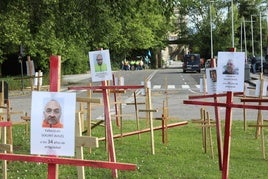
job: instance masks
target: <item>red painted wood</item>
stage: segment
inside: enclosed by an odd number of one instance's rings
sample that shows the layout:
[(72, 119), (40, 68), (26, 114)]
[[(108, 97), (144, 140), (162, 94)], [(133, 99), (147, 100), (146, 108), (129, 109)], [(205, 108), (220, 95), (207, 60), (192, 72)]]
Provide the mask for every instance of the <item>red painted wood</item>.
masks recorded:
[[(224, 107), (229, 106), (225, 103), (221, 103), (219, 102), (217, 103), (213, 102), (199, 101), (188, 100), (184, 100), (183, 103), (184, 104), (191, 104), (195, 105), (208, 106), (217, 106)], [(242, 108), (249, 109), (253, 109), (268, 110), (268, 106), (261, 105), (263, 106), (254, 105), (238, 104), (236, 104), (232, 103), (231, 106), (235, 108)]]
[(60, 80), (61, 64), (61, 57), (59, 56), (50, 56), (50, 92), (56, 92), (60, 91)]
[[(109, 160), (109, 161), (114, 162), (116, 162), (115, 152), (113, 136), (112, 124), (111, 121), (110, 108), (108, 94), (107, 89), (103, 89), (103, 95), (104, 111), (105, 117), (106, 133), (108, 146)], [(116, 169), (115, 168), (112, 172), (113, 178), (117, 178), (118, 177), (118, 173)], [(102, 81), (102, 85), (103, 87), (106, 86), (106, 82), (104, 81)]]
[[(60, 82), (61, 64), (61, 57), (59, 56), (50, 56), (50, 92), (59, 92), (60, 90)], [(50, 179), (54, 179), (58, 178), (58, 168), (57, 164), (48, 164), (48, 178)], [(56, 157), (55, 155), (54, 157)]]
[(1, 121), (0, 123), (0, 127), (8, 127), (12, 126), (12, 123), (9, 121)]
[[(223, 179), (227, 179), (229, 174), (230, 149), (231, 133), (232, 108), (254, 109), (259, 110), (268, 110), (268, 106), (260, 105), (258, 105), (234, 104), (232, 100), (234, 95), (240, 95), (239, 93), (227, 92), (227, 99), (226, 103), (221, 103), (217, 102), (214, 98), (214, 102), (200, 101), (188, 100), (184, 100), (183, 103), (186, 104), (199, 105), (203, 106), (226, 107), (225, 131), (224, 139), (224, 143), (223, 154), (221, 150), (222, 149), (221, 144), (221, 136), (220, 121), (217, 121), (217, 115), (216, 117), (217, 133), (217, 137), (219, 160), (219, 166), (221, 170), (222, 168), (222, 177)], [(241, 102), (268, 102), (268, 100), (266, 99), (250, 98), (242, 99), (241, 98)], [(216, 98), (220, 96), (225, 96), (225, 94), (218, 94), (216, 95), (209, 95), (193, 96), (188, 98), (191, 99), (196, 99), (213, 97)], [(215, 116), (219, 113), (215, 111)]]
[(57, 175), (58, 177), (57, 172), (57, 164), (48, 163), (48, 179), (54, 179), (58, 178)]
[(117, 169), (120, 170), (136, 170), (136, 166), (135, 164), (121, 163), (117, 162), (117, 163), (105, 161), (90, 160), (86, 160), (69, 158), (64, 158), (47, 156), (43, 156), (25, 155), (18, 154), (4, 153), (0, 153), (0, 159), (3, 160), (15, 161), (32, 162), (38, 163), (57, 164), (65, 165), (80, 166), (85, 166), (95, 168)]
[(231, 139), (231, 135), (232, 117), (232, 111), (233, 93), (231, 92), (227, 92), (227, 96), (226, 103), (227, 104), (226, 109), (225, 127), (224, 141), (223, 156), (223, 164), (222, 175), (222, 179), (228, 179), (229, 171), (229, 165), (230, 155)]
[[(107, 141), (108, 145), (109, 161), (114, 162), (116, 162), (115, 151), (113, 137), (112, 125), (111, 123), (110, 108), (108, 94), (107, 89), (113, 90), (132, 89), (137, 89), (144, 88), (144, 86), (143, 85), (125, 86), (107, 86), (105, 81), (102, 81), (102, 85), (100, 86), (78, 86), (68, 87), (68, 90), (96, 90), (101, 89), (103, 94), (104, 112), (105, 116), (106, 132)], [(112, 172), (113, 178), (117, 178), (118, 174), (117, 170), (113, 168)]]
[[(220, 93), (218, 94), (203, 95), (199, 95), (189, 96), (188, 99), (201, 99), (205, 98), (220, 97), (224, 97), (228, 94), (224, 93)], [(239, 96), (245, 94), (242, 92), (234, 92), (233, 95), (235, 96)]]
[(268, 102), (268, 99), (266, 98), (267, 99), (263, 98), (243, 98), (239, 101), (244, 102)]
[[(215, 113), (216, 129), (217, 144), (218, 154), (219, 169), (222, 170), (222, 159), (223, 155), (222, 146), (222, 138), (221, 125), (221, 121), (219, 111), (217, 106), (215, 106), (214, 109)], [(214, 103), (218, 103), (218, 98), (216, 97), (214, 97)]]

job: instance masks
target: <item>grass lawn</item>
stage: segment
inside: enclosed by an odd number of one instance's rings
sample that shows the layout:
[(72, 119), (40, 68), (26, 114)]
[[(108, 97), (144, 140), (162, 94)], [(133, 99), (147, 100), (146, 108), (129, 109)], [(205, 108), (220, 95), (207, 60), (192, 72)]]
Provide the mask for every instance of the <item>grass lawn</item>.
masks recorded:
[[(201, 128), (196, 124), (190, 123), (187, 125), (168, 129), (168, 144), (162, 144), (161, 130), (155, 131), (154, 135), (155, 139), (155, 155), (152, 155), (151, 150), (150, 133), (142, 133), (140, 141), (137, 135), (114, 140), (116, 155), (116, 160), (119, 162), (137, 164), (137, 171), (119, 171), (119, 178), (130, 179), (142, 178), (147, 179), (154, 179), (186, 178), (193, 179), (197, 178), (212, 179), (216, 179), (221, 178), (221, 171), (219, 170), (215, 132), (215, 128), (212, 129), (213, 139), (214, 159), (212, 158), (209, 146), (206, 154), (202, 147), (202, 137)], [(260, 137), (255, 140), (255, 128), (248, 128), (244, 131), (242, 121), (233, 121), (232, 132), (231, 149), (229, 175), (229, 179), (240, 179), (267, 178), (268, 174), (267, 165), (268, 167), (268, 161), (262, 158)], [(47, 164), (42, 164), (19, 162), (8, 162), (8, 178), (24, 179), (38, 178), (42, 179), (47, 177)], [(24, 126), (17, 125), (13, 127), (13, 143), (14, 153), (23, 154), (29, 154), (30, 148), (29, 136), (24, 135)], [(99, 160), (107, 161), (108, 158), (104, 142), (100, 142), (99, 148), (93, 149), (90, 154), (86, 148), (84, 151), (84, 159)], [(111, 170), (107, 169), (85, 168), (86, 178), (96, 179), (103, 178), (112, 178)], [(76, 167), (70, 166), (65, 166), (61, 165), (59, 168), (59, 178), (65, 179), (70, 178), (70, 179), (77, 178), (77, 174)], [(135, 121), (131, 120), (127, 120), (123, 122), (123, 132), (135, 131), (136, 126)], [(92, 130), (92, 136), (100, 137), (104, 137), (104, 127), (99, 126)], [(114, 133), (116, 134), (121, 131), (114, 125)], [(141, 128), (146, 128), (146, 122), (141, 121)], [(154, 126), (159, 126), (161, 121), (154, 121)], [(168, 123), (179, 122), (177, 121), (172, 121)]]

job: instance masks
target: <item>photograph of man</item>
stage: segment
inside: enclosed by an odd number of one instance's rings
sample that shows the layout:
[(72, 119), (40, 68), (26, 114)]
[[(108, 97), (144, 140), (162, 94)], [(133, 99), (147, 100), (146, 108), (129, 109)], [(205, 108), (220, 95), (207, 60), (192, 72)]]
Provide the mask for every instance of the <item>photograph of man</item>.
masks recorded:
[(224, 74), (238, 74), (238, 68), (235, 68), (233, 61), (234, 60), (229, 59), (227, 62), (227, 63), (224, 67), (223, 75)]
[(217, 75), (216, 70), (210, 70), (210, 78), (211, 78), (213, 82), (217, 82)]
[(97, 62), (95, 65), (95, 72), (102, 72), (107, 71), (107, 64), (106, 64), (103, 62), (103, 58), (101, 54), (98, 54), (96, 58), (96, 62)]
[(62, 112), (61, 106), (59, 102), (53, 99), (46, 103), (43, 113), (44, 117), (42, 125), (43, 128), (63, 128), (63, 125), (60, 120)]

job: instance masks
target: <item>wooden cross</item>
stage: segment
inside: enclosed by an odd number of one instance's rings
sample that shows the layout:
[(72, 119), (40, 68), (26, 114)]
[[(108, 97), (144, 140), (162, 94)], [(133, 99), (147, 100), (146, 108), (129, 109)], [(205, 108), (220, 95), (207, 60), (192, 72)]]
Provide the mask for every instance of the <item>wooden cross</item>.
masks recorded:
[[(87, 124), (86, 131), (88, 136), (91, 136), (91, 104), (94, 103), (100, 104), (101, 102), (102, 101), (98, 98), (91, 98), (91, 94), (89, 91), (88, 94), (90, 96), (84, 97), (78, 97), (76, 98), (76, 102), (85, 103), (86, 103), (87, 107)], [(83, 110), (82, 112), (80, 108), (79, 114), (79, 118), (81, 118), (82, 113), (83, 115)], [(82, 127), (84, 130), (84, 126), (83, 124), (84, 120), (80, 121), (82, 122)]]
[[(263, 118), (261, 112), (259, 112), (260, 111), (262, 110), (258, 109), (258, 114), (257, 124), (253, 125), (249, 125), (249, 127), (256, 127), (256, 134), (261, 135), (261, 142), (263, 158), (265, 159), (266, 158), (265, 153), (265, 146), (264, 142), (265, 144), (264, 136), (263, 127), (268, 127), (268, 125), (264, 125), (263, 122)], [(263, 101), (264, 102), (268, 102), (268, 99), (258, 98), (243, 98), (242, 97), (241, 102), (258, 102), (258, 106), (262, 106)]]
[[(0, 152), (6, 153), (8, 152), (12, 152), (13, 150), (13, 146), (11, 144), (7, 144), (7, 138), (6, 127), (9, 127), (9, 129), (12, 125), (13, 124), (9, 121), (2, 121), (0, 122), (1, 132), (1, 136), (2, 140), (0, 146)], [(2, 164), (2, 177), (3, 179), (7, 179), (8, 178), (7, 175), (7, 162), (5, 159)]]
[[(199, 101), (188, 100), (184, 100), (184, 104), (200, 105), (203, 106), (224, 107), (226, 108), (225, 121), (225, 132), (224, 143), (223, 154), (222, 167), (223, 165), (222, 172), (222, 177), (223, 179), (227, 179), (228, 177), (229, 168), (230, 150), (230, 143), (231, 137), (230, 139), (231, 134), (232, 114), (232, 108), (243, 108), (261, 110), (268, 110), (268, 106), (250, 105), (241, 104), (237, 104), (233, 103), (233, 99), (234, 93), (232, 92), (228, 92), (225, 94), (218, 94), (203, 96), (195, 97), (195, 99), (200, 98), (206, 98), (216, 96), (226, 96), (226, 103), (215, 102)], [(218, 138), (220, 134), (218, 132), (217, 134), (217, 138)], [(259, 100), (262, 101), (262, 99)], [(221, 155), (221, 153), (218, 154)], [(215, 126), (218, 127), (220, 126)]]
[[(197, 123), (201, 124), (202, 132), (202, 139), (204, 152), (207, 153), (207, 132), (208, 134), (208, 138), (210, 143), (211, 151), (211, 155), (214, 160), (213, 144), (212, 141), (211, 127), (216, 125), (211, 123), (213, 123), (210, 118), (208, 111), (207, 111), (203, 108), (201, 108), (200, 111), (200, 119), (193, 119), (192, 121), (193, 123)], [(208, 127), (208, 132), (207, 130)]]
[[(0, 156), (1, 160), (20, 161), (26, 162), (47, 163), (48, 165), (48, 179), (56, 179), (58, 175), (58, 164), (68, 165), (81, 166), (86, 166), (98, 168), (108, 168), (114, 170), (112, 171), (117, 171), (117, 169), (124, 170), (134, 170), (136, 169), (136, 165), (131, 164), (119, 163), (115, 161), (108, 162), (77, 159), (65, 158), (61, 158), (53, 156), (36, 156), (26, 155), (14, 154), (0, 153)], [(58, 56), (53, 56), (49, 59), (51, 60), (50, 73), (50, 91), (52, 92), (56, 92), (60, 90), (60, 57)], [(9, 125), (5, 123), (11, 123), (7, 121), (8, 122), (1, 122), (0, 125)]]
[[(84, 160), (83, 149), (85, 147), (91, 148), (94, 147), (99, 147), (98, 138), (89, 136), (82, 136), (82, 123), (81, 125), (83, 118), (82, 120), (81, 116), (79, 111), (76, 115), (76, 123), (75, 121), (76, 127), (76, 136), (75, 140), (76, 152), (76, 158)], [(80, 179), (84, 179), (85, 177), (85, 175), (84, 166), (78, 166), (77, 168), (78, 174), (78, 178)]]
[[(67, 89), (72, 90), (102, 90), (104, 107), (105, 120), (106, 132), (106, 139), (108, 146), (109, 161), (114, 162), (116, 162), (115, 150), (114, 145), (112, 126), (111, 120), (110, 107), (108, 92), (108, 90), (112, 90), (114, 91), (118, 90), (135, 89), (143, 88), (144, 86), (139, 85), (133, 86), (108, 86), (106, 81), (102, 81), (102, 86), (82, 86), (70, 87)], [(113, 177), (117, 178), (118, 177), (118, 173), (116, 169), (111, 171), (113, 172), (112, 173)]]
[[(134, 105), (135, 111), (135, 116), (136, 120), (137, 130), (140, 130), (139, 119), (139, 115), (138, 111), (139, 113), (138, 105), (143, 105), (146, 103), (144, 102), (137, 102), (137, 94), (135, 90), (134, 95), (134, 102), (132, 103), (127, 103), (127, 105)], [(138, 139), (141, 139), (141, 135), (139, 133), (138, 135)]]

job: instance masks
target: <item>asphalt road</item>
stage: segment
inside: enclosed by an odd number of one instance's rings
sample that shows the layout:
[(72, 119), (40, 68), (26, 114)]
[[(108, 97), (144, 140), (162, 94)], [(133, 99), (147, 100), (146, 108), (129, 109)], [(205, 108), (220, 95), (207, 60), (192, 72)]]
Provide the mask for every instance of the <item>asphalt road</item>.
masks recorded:
[[(170, 68), (154, 70), (130, 71), (118, 71), (114, 73), (116, 78), (124, 77), (124, 85), (140, 85), (146, 78), (151, 80), (150, 86), (152, 94), (152, 108), (157, 110), (158, 112), (153, 113), (153, 117), (161, 118), (163, 111), (163, 106), (164, 102), (167, 102), (168, 106), (169, 117), (174, 119), (183, 120), (188, 120), (200, 118), (200, 108), (203, 106), (189, 105), (184, 104), (184, 100), (188, 100), (189, 96), (202, 95), (200, 91), (199, 80), (202, 74), (196, 73), (182, 73), (181, 67), (181, 63), (175, 62), (168, 67)], [(31, 92), (25, 92), (25, 94), (12, 96), (10, 98), (11, 107), (13, 112), (21, 112), (21, 114), (12, 114), (10, 118), (14, 121), (19, 121), (22, 113), (27, 113), (30, 117), (31, 111), (36, 109), (31, 109)], [(61, 91), (64, 92), (75, 92), (77, 96), (84, 97), (88, 95), (86, 91), (71, 91), (67, 88), (71, 86), (88, 85), (90, 82), (90, 73), (87, 74), (63, 76)], [(127, 116), (122, 119), (135, 119), (135, 109), (133, 105), (127, 105), (126, 103), (134, 102), (133, 90), (128, 90), (126, 93), (117, 95), (117, 100), (122, 102), (123, 115)], [(103, 119), (103, 104), (96, 104), (92, 106), (92, 119)], [(244, 120), (244, 114), (242, 109), (233, 109), (233, 120)], [(246, 120), (256, 120), (257, 116), (257, 110), (246, 110)], [(145, 102), (145, 97), (143, 94), (143, 90), (137, 90), (137, 102)], [(115, 115), (114, 95), (110, 95), (111, 116)], [(205, 107), (212, 119), (214, 119), (214, 107)], [(225, 117), (225, 108), (219, 108), (220, 117), (223, 121)], [(102, 95), (98, 93), (92, 93), (92, 97), (102, 99)], [(234, 101), (236, 103), (240, 103), (240, 98), (235, 96)], [(218, 98), (219, 102), (225, 102), (225, 97), (221, 98)], [(139, 109), (145, 109), (145, 105), (138, 105)], [(140, 113), (140, 117), (145, 117), (145, 114)], [(266, 111), (263, 111), (263, 115), (267, 116)], [(213, 99), (207, 99), (204, 101), (213, 101)], [(79, 109), (79, 104), (76, 104), (77, 109)], [(254, 84), (254, 77), (251, 84)], [(250, 94), (254, 93), (251, 89)], [(97, 83), (92, 85), (98, 85)]]

